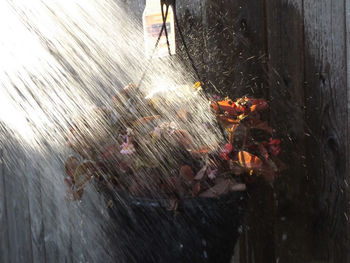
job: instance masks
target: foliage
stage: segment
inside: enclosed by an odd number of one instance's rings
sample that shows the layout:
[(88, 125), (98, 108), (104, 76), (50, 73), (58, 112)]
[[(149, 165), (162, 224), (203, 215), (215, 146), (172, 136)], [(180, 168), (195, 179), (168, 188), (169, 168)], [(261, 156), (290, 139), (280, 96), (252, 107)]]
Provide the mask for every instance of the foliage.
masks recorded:
[(81, 198), (84, 187), (92, 180), (96, 180), (100, 183), (107, 184), (136, 196), (163, 196), (173, 200), (180, 198), (195, 196), (206, 197), (217, 197), (230, 191), (245, 190), (246, 184), (252, 182), (259, 176), (271, 183), (284, 166), (277, 158), (280, 152), (280, 140), (273, 138), (273, 130), (262, 118), (263, 112), (269, 108), (265, 100), (245, 97), (234, 100), (227, 98), (222, 100), (217, 96), (212, 97), (208, 111), (212, 111), (216, 115), (217, 123), (226, 139), (214, 147), (199, 148), (195, 144), (190, 132), (180, 128), (178, 124), (191, 121), (187, 110), (181, 109), (176, 112), (176, 119), (172, 121), (164, 121), (157, 111), (157, 106), (150, 100), (146, 100), (144, 95), (133, 85), (129, 85), (112, 98), (112, 109), (100, 108), (96, 107), (84, 116), (79, 117), (74, 123), (67, 136), (68, 145), (81, 156), (82, 162), (77, 158), (72, 156), (66, 161), (66, 171), (68, 176), (65, 180), (69, 190), (68, 198), (74, 200)]

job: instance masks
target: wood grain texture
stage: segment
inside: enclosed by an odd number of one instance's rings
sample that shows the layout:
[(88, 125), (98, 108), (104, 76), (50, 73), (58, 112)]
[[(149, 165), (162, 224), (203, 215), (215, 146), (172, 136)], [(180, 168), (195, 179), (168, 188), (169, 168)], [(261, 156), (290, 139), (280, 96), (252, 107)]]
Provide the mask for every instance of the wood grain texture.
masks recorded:
[[(0, 145), (0, 262), (9, 262), (9, 250), (8, 229), (7, 213), (6, 198), (6, 192), (5, 179), (4, 177), (6, 176), (5, 171), (3, 153), (3, 142), (4, 144), (3, 140)], [(0, 125), (0, 127), (0, 133), (2, 130)]]
[(69, 214), (68, 203), (65, 199), (65, 187), (63, 180), (65, 174), (64, 161), (66, 156), (62, 156), (62, 154), (56, 150), (52, 150), (52, 158), (49, 158), (48, 161), (51, 166), (50, 171), (47, 172), (55, 173), (55, 176), (51, 177), (52, 183), (55, 187), (54, 192), (53, 199), (56, 210), (55, 218), (56, 228), (56, 242), (59, 253), (57, 260), (60, 262), (68, 262), (72, 259), (72, 255), (70, 252), (71, 243), (69, 231), (73, 231), (68, 228), (69, 222)]
[[(45, 253), (44, 232), (43, 213), (42, 205), (41, 184), (40, 175), (38, 171), (37, 165), (34, 158), (26, 163), (26, 171), (25, 171), (29, 178), (27, 178), (28, 196), (30, 219), (31, 224), (30, 228), (32, 248), (33, 262), (45, 262)], [(34, 157), (33, 153), (31, 156)]]
[(287, 171), (283, 172), (275, 183), (274, 188), (276, 196), (275, 243), (276, 258), (283, 262), (306, 262), (311, 259), (310, 252), (314, 246), (310, 241), (312, 233), (308, 227), (307, 218), (310, 210), (306, 190), (308, 183), (305, 170), (305, 144), (304, 101), (304, 52), (304, 35), (303, 0), (286, 1), (282, 0), (268, 0), (266, 4), (266, 16), (268, 59), (269, 92), (270, 108), (270, 123), (276, 130), (277, 136), (282, 139), (283, 152), (281, 157), (288, 167)]
[[(344, 1), (313, 0), (304, 2), (305, 40), (306, 51), (305, 56), (305, 67), (306, 84), (305, 89), (306, 107), (306, 121), (310, 129), (311, 136), (307, 141), (308, 173), (312, 181), (314, 226), (317, 231), (315, 238), (322, 241), (327, 262), (348, 262), (348, 251), (346, 232), (348, 225), (347, 219), (344, 213), (347, 208), (347, 202), (344, 190), (346, 185), (344, 180), (348, 179), (347, 163), (347, 142), (348, 122), (347, 109), (348, 101), (347, 97), (346, 46), (345, 26), (346, 22), (344, 14)], [(323, 252), (319, 249), (318, 253)]]
[[(346, 70), (347, 68), (347, 86), (346, 84), (347, 90), (347, 144), (346, 142), (347, 147), (346, 154), (347, 158), (346, 169), (347, 173), (349, 174), (350, 168), (350, 157), (349, 159), (350, 153), (350, 2), (345, 0), (344, 0), (345, 6), (345, 14), (346, 24), (345, 22), (346, 30), (346, 52), (347, 56), (346, 57), (347, 65)], [(346, 179), (345, 180), (346, 183), (345, 188), (345, 192), (347, 195), (346, 199), (350, 201), (350, 195), (349, 191), (350, 189), (349, 184), (350, 180), (349, 175), (348, 175)], [(346, 247), (350, 248), (349, 236), (350, 238), (350, 227), (347, 227), (347, 240)], [(345, 212), (346, 213), (346, 217), (349, 218), (350, 216), (350, 206), (347, 206), (347, 208)]]
[[(45, 255), (45, 262), (55, 262), (60, 256), (60, 249), (58, 239), (59, 238), (58, 231), (57, 216), (58, 218), (58, 209), (57, 204), (58, 200), (55, 200), (55, 188), (54, 183), (50, 180), (54, 179), (49, 175), (54, 171), (50, 169), (51, 165), (47, 167), (44, 163), (40, 163), (39, 169), (41, 182), (41, 192), (43, 215), (44, 233)], [(55, 172), (57, 177), (61, 177), (61, 172), (62, 171), (58, 170)], [(52, 152), (48, 151), (50, 154), (54, 154), (53, 150)]]
[[(180, 24), (201, 77), (216, 94), (222, 92), (234, 97), (247, 94), (269, 98), (271, 105), (270, 114), (272, 125), (276, 127), (278, 135), (282, 137), (284, 150), (283, 158), (290, 169), (275, 182), (274, 189), (267, 185), (257, 189), (252, 197), (246, 224), (243, 230), (239, 254), (241, 263), (263, 262), (349, 262), (349, 209), (350, 139), (349, 135), (350, 127), (350, 2), (346, 0), (222, 0), (195, 0), (191, 1), (177, 0), (177, 9)], [(0, 262), (75, 262), (102, 259), (104, 250), (102, 242), (93, 254), (86, 253), (87, 242), (93, 242), (93, 232), (85, 233), (84, 223), (87, 217), (81, 216), (79, 204), (70, 204), (57, 207), (57, 190), (45, 175), (53, 171), (32, 162), (26, 157), (18, 142), (9, 141), (4, 152), (4, 158), (0, 165)], [(122, 0), (124, 7), (141, 22), (145, 0)], [(188, 64), (183, 48), (178, 41), (178, 55)], [(90, 212), (91, 217), (98, 216), (97, 205)], [(68, 218), (70, 227), (68, 234), (64, 226)], [(63, 168), (56, 162), (57, 172)]]
[(9, 247), (8, 254), (9, 252), (9, 262), (32, 262), (32, 252), (31, 233), (30, 229), (31, 225), (28, 203), (28, 191), (25, 176), (25, 166), (27, 161), (25, 157), (24, 150), (18, 141), (13, 139), (8, 135), (6, 144), (4, 147), (5, 178), (6, 192), (6, 206), (8, 227)]
[[(238, 52), (229, 66), (233, 69), (231, 74), (235, 88), (228, 90), (228, 95), (234, 97), (242, 96), (247, 94), (254, 97), (258, 97), (268, 98), (269, 91), (268, 80), (268, 45), (266, 31), (266, 17), (264, 1), (235, 1), (234, 7), (232, 1), (228, 1), (224, 4), (228, 6), (233, 6), (228, 12), (229, 16), (231, 16), (230, 25), (233, 29), (235, 34), (234, 44)], [(249, 188), (249, 197), (247, 201), (247, 209), (243, 229), (243, 233), (240, 240), (240, 250), (239, 254), (241, 263), (261, 262), (275, 262), (276, 258), (275, 253), (275, 204), (273, 188), (263, 182), (259, 182)], [(225, 76), (218, 74), (217, 78), (225, 78)]]
[(206, 77), (211, 84), (212, 89), (216, 89), (233, 97), (236, 97), (248, 94), (258, 97), (264, 96), (265, 77), (264, 72), (264, 54), (265, 48), (263, 1), (234, 1), (228, 0), (220, 1), (208, 0), (205, 4), (205, 8), (202, 12), (204, 32), (204, 45), (206, 49), (205, 57)]

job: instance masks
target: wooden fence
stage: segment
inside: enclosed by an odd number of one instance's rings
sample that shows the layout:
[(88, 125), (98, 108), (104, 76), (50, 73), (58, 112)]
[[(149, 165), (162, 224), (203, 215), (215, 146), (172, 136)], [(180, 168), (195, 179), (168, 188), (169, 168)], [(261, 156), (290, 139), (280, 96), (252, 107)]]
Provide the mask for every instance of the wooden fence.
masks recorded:
[[(260, 185), (251, 195), (236, 259), (240, 263), (281, 262), (350, 262), (349, 225), (349, 177), (350, 171), (349, 144), (349, 116), (350, 40), (350, 2), (346, 0), (196, 0), (187, 1), (177, 0), (177, 10), (181, 26), (202, 79), (212, 89), (226, 92), (233, 97), (248, 94), (269, 99), (271, 105), (270, 120), (283, 140), (284, 149), (283, 158), (289, 168), (273, 185)], [(2, 141), (2, 159), (0, 173), (0, 262), (88, 262), (84, 255), (83, 234), (70, 234), (83, 229), (81, 225), (69, 230), (65, 229), (62, 214), (78, 213), (69, 205), (62, 205), (60, 209), (51, 209), (50, 203), (41, 201), (51, 195), (52, 189), (34, 189), (44, 184), (27, 182), (25, 174), (49, 172), (43, 167), (15, 157), (25, 153), (7, 141)], [(140, 18), (144, 7), (144, 0), (122, 0), (123, 4), (130, 13)], [(179, 54), (186, 58), (180, 42)], [(96, 253), (95, 258), (103, 259), (103, 255)], [(57, 169), (63, 169), (58, 162)]]
[[(258, 97), (265, 97), (271, 102), (270, 121), (283, 139), (284, 159), (290, 169), (275, 182), (273, 187), (265, 186), (253, 192), (240, 247), (240, 262), (348, 262), (350, 249), (348, 238), (348, 228), (349, 196), (348, 192), (349, 170), (349, 112), (349, 55), (350, 5), (349, 1), (310, 0), (234, 0), (194, 0), (192, 1), (177, 1), (181, 27), (185, 31), (202, 78), (214, 90), (220, 90), (233, 97), (248, 94)], [(139, 10), (136, 16), (140, 17), (143, 6), (141, 1), (128, 0), (130, 11)]]

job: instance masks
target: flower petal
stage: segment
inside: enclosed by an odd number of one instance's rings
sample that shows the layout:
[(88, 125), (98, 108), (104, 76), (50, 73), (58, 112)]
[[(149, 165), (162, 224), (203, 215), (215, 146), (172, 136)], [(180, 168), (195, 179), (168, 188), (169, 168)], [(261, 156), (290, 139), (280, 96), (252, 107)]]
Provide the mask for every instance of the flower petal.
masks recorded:
[(248, 169), (259, 169), (262, 167), (263, 163), (258, 157), (248, 152), (244, 151), (240, 151), (239, 153), (238, 151), (238, 160), (240, 165)]

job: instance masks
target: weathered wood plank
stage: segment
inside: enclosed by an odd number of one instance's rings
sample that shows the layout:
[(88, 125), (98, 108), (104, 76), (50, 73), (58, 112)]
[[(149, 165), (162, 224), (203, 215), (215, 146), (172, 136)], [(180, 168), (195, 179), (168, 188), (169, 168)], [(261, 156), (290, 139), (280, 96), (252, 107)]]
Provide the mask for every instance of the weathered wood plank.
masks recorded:
[[(60, 255), (60, 249), (58, 244), (57, 221), (57, 202), (55, 199), (55, 186), (52, 180), (54, 178), (52, 174), (53, 171), (50, 166), (46, 166), (44, 162), (38, 162), (39, 168), (38, 170), (41, 184), (41, 194), (43, 215), (44, 233), (45, 255), (45, 262), (56, 262)], [(52, 151), (47, 151), (47, 154), (54, 156)], [(50, 159), (49, 155), (47, 158)], [(55, 176), (57, 176), (56, 173), (55, 171)]]
[(309, 260), (313, 244), (308, 240), (312, 234), (306, 227), (309, 209), (305, 190), (307, 183), (305, 169), (304, 122), (304, 25), (302, 0), (272, 0), (266, 2), (266, 24), (267, 30), (268, 64), (270, 111), (270, 124), (276, 128), (277, 136), (282, 139), (283, 150), (282, 157), (288, 168), (276, 182), (274, 187), (277, 201), (275, 226), (275, 242), (276, 258), (283, 262), (305, 262)]
[(275, 262), (275, 251), (274, 228), (275, 219), (274, 202), (272, 187), (264, 182), (260, 182), (257, 184), (249, 187), (249, 196), (247, 202), (247, 207), (245, 213), (245, 220), (243, 226), (243, 232), (241, 236), (240, 243), (239, 262), (242, 263), (267, 262)]
[[(253, 201), (253, 212), (249, 222), (253, 227), (243, 233), (245, 250), (241, 250), (241, 262), (305, 262), (309, 260), (332, 262), (347, 262), (349, 245), (344, 229), (348, 229), (348, 197), (345, 179), (350, 184), (349, 175), (350, 164), (347, 158), (349, 152), (350, 96), (350, 5), (349, 1), (311, 0), (268, 0), (264, 9), (262, 1), (232, 1), (196, 0), (192, 1), (178, 1), (178, 15), (192, 54), (205, 81), (235, 96), (251, 93), (256, 96), (266, 96), (264, 69), (264, 51), (268, 51), (269, 96), (271, 100), (271, 119), (284, 139), (285, 152), (284, 159), (290, 168), (288, 173), (279, 178), (275, 185), (278, 202), (276, 222), (271, 195), (263, 193), (266, 200)], [(98, 251), (88, 252), (87, 248), (97, 244), (91, 240), (93, 232), (85, 233), (87, 219), (81, 216), (78, 204), (67, 207), (56, 199), (60, 197), (50, 174), (53, 170), (43, 167), (33, 167), (31, 158), (17, 158), (25, 155), (17, 146), (9, 145), (6, 151), (6, 160), (0, 167), (0, 262), (64, 262), (93, 260), (103, 254), (103, 247)], [(135, 16), (140, 18), (144, 7), (144, 1), (130, 1), (130, 10), (137, 10)], [(67, 222), (72, 235), (67, 235), (65, 225), (68, 211), (77, 222)], [(23, 176), (37, 172), (42, 181)], [(92, 216), (99, 214), (90, 207)], [(271, 188), (262, 188), (272, 195)], [(309, 165), (305, 174), (304, 164)], [(304, 145), (306, 133), (306, 150)], [(63, 168), (56, 164), (58, 170)]]
[[(346, 56), (347, 62), (347, 116), (347, 151), (346, 149), (347, 163), (346, 170), (349, 174), (350, 169), (350, 157), (349, 159), (350, 153), (350, 2), (345, 0), (345, 14), (346, 24), (345, 22), (346, 28), (346, 50), (347, 58)], [(347, 200), (350, 200), (349, 188), (349, 184), (350, 180), (349, 175), (348, 175), (346, 179), (345, 192), (347, 195)], [(348, 206), (346, 210), (346, 215), (348, 223), (349, 225), (350, 211), (350, 206)], [(350, 237), (350, 227), (348, 226), (346, 231), (347, 237)], [(346, 245), (348, 249), (349, 247), (350, 249), (350, 242), (348, 241)]]
[[(314, 198), (314, 225), (318, 233), (315, 238), (322, 240), (327, 262), (349, 262), (345, 230), (349, 226), (344, 213), (347, 208), (347, 201), (344, 192), (345, 185), (344, 180), (348, 179), (347, 162), (347, 153), (348, 111), (347, 90), (346, 53), (345, 18), (344, 14), (345, 6), (345, 1), (312, 0), (304, 2), (305, 39), (306, 47), (305, 59), (306, 71), (306, 80), (307, 84), (305, 89), (306, 101), (306, 120), (311, 131), (311, 137), (307, 139), (308, 172), (313, 183), (312, 187)], [(317, 253), (323, 253), (319, 249)]]
[(9, 262), (32, 262), (31, 232), (30, 227), (30, 217), (28, 203), (28, 195), (25, 177), (25, 164), (27, 160), (24, 150), (19, 142), (8, 135), (6, 144), (4, 148), (5, 178), (6, 192), (6, 206), (8, 227), (9, 245)]
[[(9, 262), (9, 248), (8, 231), (7, 210), (6, 204), (5, 177), (5, 172), (3, 152), (3, 141), (1, 141), (0, 144), (0, 262)], [(0, 127), (0, 133), (2, 130), (0, 125)]]
[[(63, 183), (63, 172), (64, 174), (63, 163), (59, 158), (59, 153), (54, 151), (51, 149), (48, 156), (46, 156), (46, 160), (40, 161), (38, 173), (41, 183), (42, 204), (44, 229), (45, 251), (45, 258), (46, 262), (74, 262), (75, 256), (80, 251), (72, 249), (72, 235), (76, 235), (79, 231), (75, 226), (71, 227), (71, 215), (64, 198), (65, 192), (65, 186)], [(82, 243), (83, 239), (77, 239), (75, 246), (84, 247)], [(85, 253), (89, 253), (87, 248), (85, 248)], [(79, 220), (79, 217), (75, 217), (74, 219)]]
[(31, 221), (31, 237), (33, 258), (33, 262), (45, 262), (45, 255), (44, 232), (43, 214), (42, 205), (41, 184), (40, 175), (38, 171), (36, 154), (31, 152), (31, 157), (26, 164), (27, 183), (28, 187), (29, 208)]
[(56, 222), (57, 226), (56, 231), (56, 243), (59, 251), (58, 262), (68, 262), (72, 259), (72, 255), (70, 253), (70, 247), (71, 243), (69, 231), (75, 231), (69, 228), (69, 212), (65, 198), (65, 194), (66, 186), (63, 180), (65, 174), (64, 163), (62, 156), (63, 155), (56, 150), (53, 150), (51, 158), (49, 156), (48, 163), (50, 168), (49, 171), (51, 171), (51, 182), (54, 186), (54, 193), (53, 197), (55, 202), (56, 216)]
[(259, 97), (266, 95), (261, 87), (265, 85), (264, 70), (264, 54), (265, 50), (263, 1), (243, 1), (245, 0), (233, 1), (229, 0), (221, 1), (207, 0), (203, 11), (204, 45), (206, 48), (205, 59), (204, 59), (207, 69), (206, 73), (208, 81), (211, 83), (219, 90), (229, 94), (233, 97), (249, 94)]
[[(265, 25), (264, 1), (208, 1), (209, 3), (206, 10), (208, 18), (206, 24), (210, 29), (206, 40), (209, 47), (207, 51), (209, 67), (208, 75), (212, 82), (217, 83), (216, 86), (229, 96), (233, 98), (249, 94), (248, 95), (256, 97), (268, 97), (268, 92), (266, 66), (266, 54), (267, 48), (266, 44)], [(275, 262), (274, 239), (274, 202), (273, 191), (271, 187), (262, 183), (259, 187), (252, 187), (249, 197), (243, 231), (240, 241), (239, 262), (243, 263), (254, 262)]]

